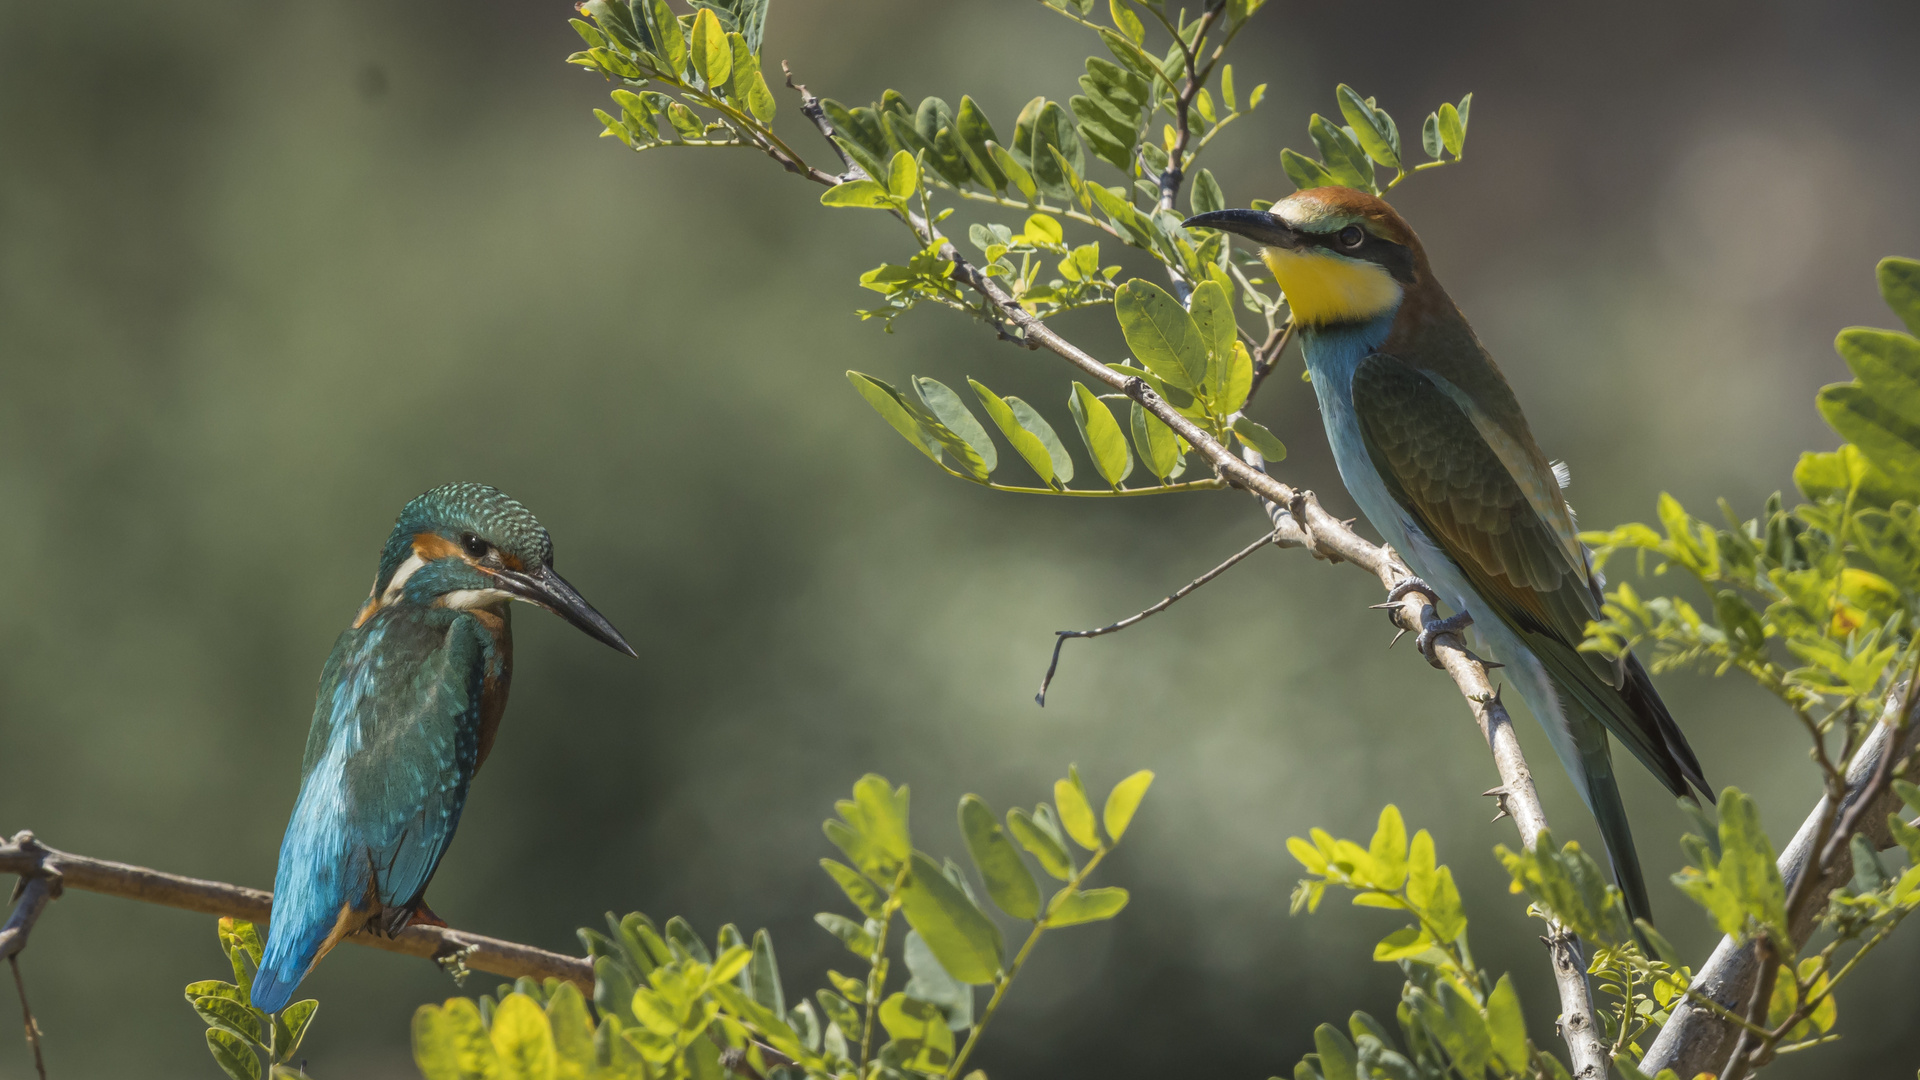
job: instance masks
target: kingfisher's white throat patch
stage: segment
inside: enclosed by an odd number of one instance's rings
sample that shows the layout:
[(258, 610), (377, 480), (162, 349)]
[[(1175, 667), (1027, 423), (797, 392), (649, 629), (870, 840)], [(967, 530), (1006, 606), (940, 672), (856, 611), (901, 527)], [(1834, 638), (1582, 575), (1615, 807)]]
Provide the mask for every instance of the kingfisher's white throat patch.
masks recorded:
[(1369, 320), (1391, 311), (1401, 301), (1402, 287), (1384, 267), (1369, 261), (1347, 258), (1316, 248), (1293, 250), (1269, 247), (1263, 250), (1263, 258), (1286, 297), (1292, 316), (1304, 325), (1322, 325)]
[(509, 602), (517, 598), (513, 594), (499, 589), (488, 588), (450, 591), (439, 598), (439, 603), (446, 607), (458, 610), (464, 610), (495, 605)]

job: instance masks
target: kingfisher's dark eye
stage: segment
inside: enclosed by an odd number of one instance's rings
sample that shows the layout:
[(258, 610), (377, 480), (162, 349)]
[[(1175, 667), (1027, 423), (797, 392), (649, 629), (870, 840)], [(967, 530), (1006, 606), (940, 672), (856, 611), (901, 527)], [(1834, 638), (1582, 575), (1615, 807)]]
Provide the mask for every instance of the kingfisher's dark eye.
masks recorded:
[(1341, 244), (1348, 248), (1356, 248), (1363, 243), (1366, 237), (1365, 231), (1359, 225), (1349, 225), (1340, 231), (1338, 238)]
[(487, 543), (471, 533), (463, 533), (460, 538), (461, 546), (468, 555), (476, 559), (484, 557), (490, 549)]

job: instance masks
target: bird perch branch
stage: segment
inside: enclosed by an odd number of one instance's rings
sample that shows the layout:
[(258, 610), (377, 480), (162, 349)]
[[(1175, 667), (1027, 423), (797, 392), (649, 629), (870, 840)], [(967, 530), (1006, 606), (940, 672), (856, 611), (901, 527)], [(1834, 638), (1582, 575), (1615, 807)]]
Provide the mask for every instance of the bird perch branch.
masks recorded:
[[(1031, 348), (1050, 351), (1087, 376), (1122, 393), (1163, 422), (1203, 456), (1221, 479), (1263, 500), (1276, 529), (1270, 542), (1285, 547), (1303, 547), (1322, 560), (1351, 563), (1371, 573), (1387, 591), (1412, 574), (1390, 547), (1373, 544), (1322, 508), (1311, 491), (1297, 490), (1271, 477), (1260, 465), (1250, 463), (1157, 395), (1143, 380), (1115, 370), (1054, 331), (969, 260), (923, 216), (906, 211), (899, 214), (927, 247), (939, 243), (938, 256), (953, 263), (952, 280), (969, 288), (986, 302), (982, 317), (999, 327), (1001, 336)], [(1523, 844), (1531, 850), (1547, 822), (1507, 712), (1490, 682), (1485, 665), (1469, 652), (1457, 631), (1435, 636), (1433, 653), (1466, 699), (1491, 750), (1505, 790), (1502, 806), (1514, 817)], [(1561, 1006), (1560, 1029), (1567, 1043), (1575, 1080), (1603, 1080), (1611, 1064), (1602, 1044), (1575, 939), (1556, 925), (1549, 934)], [(1388, 613), (1399, 628), (1418, 633), (1435, 614), (1419, 594), (1409, 594)], [(810, 117), (830, 142), (831, 130), (821, 117)], [(835, 179), (821, 175), (810, 178), (830, 186)], [(1006, 333), (1007, 325), (1020, 330), (1018, 339)], [(799, 89), (805, 102), (811, 95)]]
[[(28, 831), (0, 844), (0, 873), (20, 875), (27, 879), (20, 908), (0, 932), (0, 957), (9, 956), (23, 945), (34, 918), (61, 886), (207, 914), (245, 919), (264, 927), (270, 918), (272, 894), (261, 890), (165, 873), (147, 868), (63, 852), (43, 846)], [(590, 994), (595, 981), (590, 960), (448, 928), (411, 926), (390, 938), (362, 931), (344, 939), (351, 943), (434, 960), (459, 956), (466, 968), (509, 977), (558, 978), (574, 983)], [(23, 917), (39, 888), (37, 904), (23, 921)]]

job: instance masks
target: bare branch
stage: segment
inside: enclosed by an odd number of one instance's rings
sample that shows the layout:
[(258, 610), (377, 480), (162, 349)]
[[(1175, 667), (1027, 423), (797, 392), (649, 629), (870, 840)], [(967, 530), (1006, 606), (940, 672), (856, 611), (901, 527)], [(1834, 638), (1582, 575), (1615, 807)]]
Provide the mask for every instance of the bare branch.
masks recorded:
[(1164, 610), (1262, 548), (1277, 543), (1277, 536), (1269, 533), (1157, 603), (1125, 619), (1096, 629), (1076, 631), (1056, 631), (1056, 643), (1051, 660), (1035, 699), (1039, 706), (1044, 707), (1047, 692), (1054, 677), (1064, 643), (1071, 638), (1093, 638), (1122, 630)]
[[(201, 913), (245, 919), (265, 927), (270, 918), (272, 893), (245, 887), (175, 875), (142, 867), (61, 852), (41, 845), (27, 832), (0, 846), (0, 872), (30, 876), (29, 889), (46, 874), (57, 873), (63, 886)], [(349, 943), (430, 959), (461, 953), (468, 968), (509, 977), (560, 978), (591, 992), (595, 980), (590, 960), (452, 929), (414, 925), (389, 938), (362, 931), (344, 938)]]

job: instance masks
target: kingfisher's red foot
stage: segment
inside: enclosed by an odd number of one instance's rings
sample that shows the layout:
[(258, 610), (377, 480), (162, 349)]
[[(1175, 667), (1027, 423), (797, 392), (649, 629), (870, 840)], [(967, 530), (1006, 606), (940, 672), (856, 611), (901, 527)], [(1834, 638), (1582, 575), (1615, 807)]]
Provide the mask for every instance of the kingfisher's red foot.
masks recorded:
[(449, 924), (436, 915), (429, 907), (422, 903), (414, 908), (408, 925), (416, 925), (443, 928), (450, 928)]

